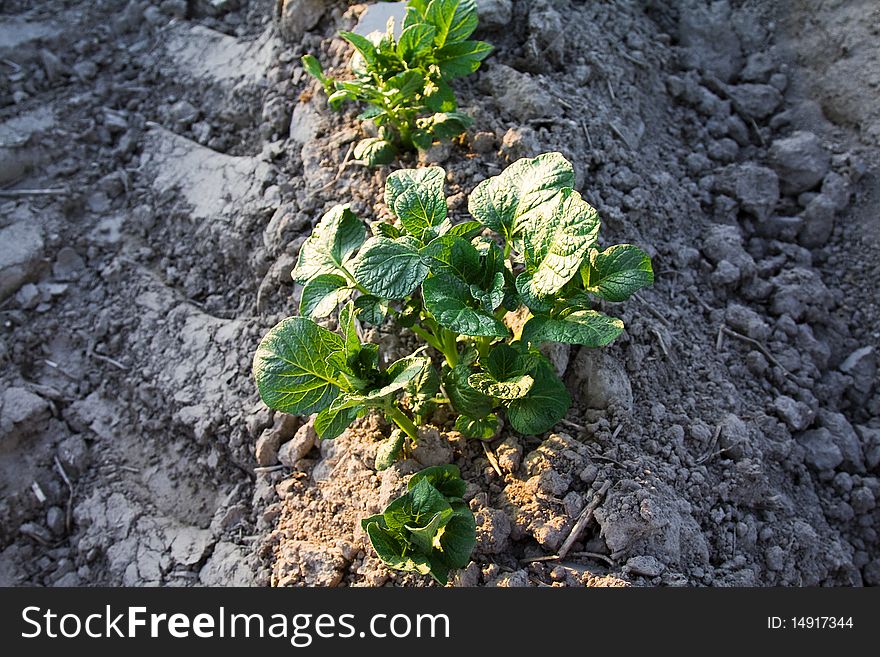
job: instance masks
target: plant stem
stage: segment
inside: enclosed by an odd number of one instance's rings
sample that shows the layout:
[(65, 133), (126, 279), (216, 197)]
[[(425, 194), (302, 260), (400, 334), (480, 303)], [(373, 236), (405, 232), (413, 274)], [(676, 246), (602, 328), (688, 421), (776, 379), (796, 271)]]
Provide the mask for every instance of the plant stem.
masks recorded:
[(491, 343), (492, 338), (490, 337), (482, 336), (477, 338), (477, 348), (480, 358), (482, 359), (486, 357)]
[(421, 338), (436, 350), (445, 355), (445, 351), (442, 344), (437, 340), (438, 339), (420, 326), (413, 324), (410, 328), (411, 331)]
[(399, 409), (395, 403), (391, 402), (384, 408), (386, 416), (392, 420), (414, 443), (418, 443), (418, 433), (417, 428), (411, 420)]
[(443, 339), (443, 343), (446, 348), (443, 352), (449, 366), (454, 368), (457, 365), (459, 356), (456, 342), (457, 338), (456, 334), (451, 331), (441, 328)]

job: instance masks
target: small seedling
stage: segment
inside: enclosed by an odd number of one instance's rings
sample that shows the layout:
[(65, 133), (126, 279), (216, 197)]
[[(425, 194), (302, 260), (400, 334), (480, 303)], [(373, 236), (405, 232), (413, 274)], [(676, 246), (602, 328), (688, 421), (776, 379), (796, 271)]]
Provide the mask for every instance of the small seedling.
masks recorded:
[(440, 584), (446, 585), (449, 571), (466, 566), (475, 545), (475, 518), (462, 498), (467, 485), (460, 477), (459, 469), (454, 464), (427, 468), (413, 475), (408, 483), (408, 492), (392, 501), (381, 514), (363, 519), (361, 523), (380, 559), (389, 567), (397, 570), (429, 574)]
[[(397, 171), (388, 176), (384, 199), (395, 220), (372, 223), (370, 238), (365, 225), (346, 205), (337, 205), (324, 215), (302, 247), (292, 277), (303, 286), (299, 317), (287, 318), (271, 329), (261, 342), (254, 359), (254, 374), (262, 400), (273, 409), (295, 414), (317, 414), (314, 427), (322, 440), (337, 437), (357, 418), (376, 408), (399, 428), (380, 447), (375, 467), (386, 468), (419, 441), (417, 427), (437, 404), (448, 404), (457, 416), (454, 428), (466, 437), (487, 440), (498, 434), (503, 415), (512, 430), (529, 436), (546, 432), (564, 417), (571, 403), (568, 391), (540, 347), (547, 342), (577, 344), (592, 348), (605, 347), (623, 332), (623, 322), (596, 309), (598, 302), (621, 302), (655, 280), (649, 255), (633, 245), (598, 246), (600, 223), (597, 211), (576, 192), (573, 166), (559, 153), (547, 153), (532, 159), (522, 159), (477, 186), (469, 197), (470, 220), (453, 224), (444, 192), (445, 172), (439, 167)], [(360, 342), (358, 323), (383, 324), (389, 317), (424, 342), (414, 353), (382, 368), (378, 345)], [(333, 314), (341, 304), (336, 333), (315, 323)]]
[(356, 49), (350, 64), (353, 79), (341, 79), (328, 76), (315, 56), (307, 55), (302, 59), (305, 70), (322, 83), (332, 109), (338, 109), (347, 101), (365, 103), (369, 106), (358, 118), (373, 121), (380, 135), (361, 140), (354, 149), (354, 157), (371, 166), (390, 163), (400, 151), (428, 149), (434, 142), (452, 139), (466, 130), (472, 122), (469, 116), (457, 111), (457, 102), (450, 83), (453, 79), (474, 73), (493, 48), (488, 43), (469, 39), (478, 24), (476, 0), (409, 0), (399, 39), (395, 38), (392, 18), (385, 34), (376, 33), (368, 37), (344, 30), (340, 35)]

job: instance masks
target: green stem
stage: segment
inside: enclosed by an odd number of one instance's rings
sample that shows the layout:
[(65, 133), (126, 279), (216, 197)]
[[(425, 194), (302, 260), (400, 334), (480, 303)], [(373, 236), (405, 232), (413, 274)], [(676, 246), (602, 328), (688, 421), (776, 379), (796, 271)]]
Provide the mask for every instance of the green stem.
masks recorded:
[(421, 327), (415, 324), (410, 327), (411, 331), (421, 338), (436, 350), (445, 355), (445, 351), (442, 344), (437, 339), (437, 338)]
[(365, 295), (370, 295), (369, 291), (359, 284), (350, 272), (344, 267), (339, 266), (339, 269), (350, 282), (354, 284), (355, 288), (361, 293)]
[(491, 343), (492, 337), (482, 336), (477, 338), (477, 349), (481, 360), (487, 356)]
[(456, 341), (457, 341), (457, 335), (451, 331), (441, 328), (443, 339), (443, 343), (446, 348), (443, 351), (445, 357), (450, 367), (454, 367), (458, 364), (459, 357)]
[(417, 428), (411, 420), (392, 402), (387, 405), (384, 410), (387, 417), (393, 421), (414, 443), (418, 443), (418, 433)]

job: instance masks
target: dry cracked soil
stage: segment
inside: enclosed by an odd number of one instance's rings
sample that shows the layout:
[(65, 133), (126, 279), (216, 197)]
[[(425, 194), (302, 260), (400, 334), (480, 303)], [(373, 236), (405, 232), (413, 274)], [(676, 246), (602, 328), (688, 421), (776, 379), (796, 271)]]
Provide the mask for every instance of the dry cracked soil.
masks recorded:
[[(260, 403), (250, 373), (252, 355), (262, 333), (297, 307), (300, 292), (289, 276), (301, 243), (325, 209), (344, 201), (368, 221), (387, 215), (381, 196), (388, 167), (371, 171), (350, 162), (351, 146), (362, 132), (353, 108), (334, 114), (298, 61), (306, 52), (342, 69), (350, 53), (336, 32), (356, 25), (368, 6), (334, 0), (65, 0), (46, 4), (9, 0), (0, 5), (0, 577), (1, 585), (426, 586), (429, 581), (385, 570), (366, 541), (357, 520), (382, 508), (423, 465), (453, 462), (461, 467), (479, 535), (471, 563), (454, 577), (455, 586), (851, 586), (880, 584), (880, 388), (877, 384), (880, 257), (880, 8), (872, 1), (673, 0), (479, 0), (481, 37), (497, 47), (480, 71), (455, 85), (463, 108), (476, 119), (464, 138), (401, 163), (443, 165), (453, 218), (465, 217), (467, 193), (515, 159), (556, 150), (574, 163), (580, 192), (600, 211), (607, 240), (647, 246), (657, 272), (656, 285), (613, 310), (626, 321), (627, 332), (607, 350), (558, 348), (551, 354), (575, 401), (567, 417), (547, 436), (520, 436), (508, 430), (486, 445), (462, 439), (442, 414), (434, 416), (412, 458), (378, 474), (373, 467), (377, 444), (391, 429), (371, 415), (336, 440), (317, 444), (309, 421), (273, 413)], [(410, 342), (389, 326), (368, 332), (392, 354)], [(581, 532), (568, 540), (585, 509), (595, 509)]]

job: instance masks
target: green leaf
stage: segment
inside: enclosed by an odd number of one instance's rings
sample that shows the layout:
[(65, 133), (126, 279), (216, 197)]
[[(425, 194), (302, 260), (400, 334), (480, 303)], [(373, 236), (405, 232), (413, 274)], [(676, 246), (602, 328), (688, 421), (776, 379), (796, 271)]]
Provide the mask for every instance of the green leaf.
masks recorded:
[(527, 368), (527, 364), (526, 359), (522, 353), (508, 344), (502, 342), (493, 346), (487, 358), (484, 366), (487, 372), (496, 380), (501, 381), (513, 378), (525, 373)]
[(442, 494), (448, 498), (461, 498), (465, 493), (467, 486), (466, 482), (462, 480), (458, 466), (450, 464), (428, 467), (412, 475), (408, 483), (408, 490), (412, 490), (422, 479), (426, 480)]
[(470, 214), (485, 226), (510, 239), (518, 233), (520, 220), (544, 204), (554, 199), (564, 187), (574, 188), (575, 178), (573, 167), (560, 153), (552, 152), (540, 155), (534, 158), (517, 160), (498, 175), (481, 182), (470, 195), (468, 206)]
[(440, 538), (441, 551), (445, 565), (451, 568), (464, 568), (470, 560), (470, 556), (476, 544), (476, 525), (474, 516), (464, 502), (453, 501), (451, 504), (454, 515), (445, 526), (445, 530)]
[(545, 204), (540, 212), (531, 213), (529, 221), (522, 223), (522, 232), (526, 270), (530, 275), (528, 286), (533, 296), (554, 295), (577, 273), (589, 249), (596, 241), (600, 225), (597, 211), (581, 198), (580, 194), (566, 187), (561, 191), (553, 204)]
[(447, 524), (454, 514), (451, 505), (450, 507), (436, 513), (422, 526), (405, 526), (405, 529), (409, 531), (409, 537), (413, 544), (416, 550), (429, 555), (435, 547), (435, 537), (438, 538), (437, 546), (439, 547), (439, 537), (437, 537), (439, 530)]
[(355, 320), (356, 311), (353, 303), (347, 303), (340, 312), (338, 320), (338, 324), (339, 332), (343, 340), (345, 357), (348, 362), (357, 357), (361, 350), (361, 346), (356, 327)]
[(340, 409), (331, 407), (323, 410), (318, 413), (315, 418), (314, 427), (318, 437), (322, 440), (334, 439), (343, 433), (351, 424), (355, 420), (360, 409), (357, 407), (352, 407)]
[(343, 358), (344, 346), (341, 337), (303, 317), (286, 318), (270, 330), (262, 340), (254, 357), (253, 372), (261, 398), (268, 407), (288, 413), (306, 415), (328, 408), (340, 392), (338, 381), (339, 371), (346, 369)]
[(426, 20), (436, 27), (435, 43), (439, 47), (445, 44), (458, 42), (468, 38), (474, 31), (478, 24), (477, 9), (475, 0), (432, 0), (428, 6), (425, 14)]
[(642, 250), (632, 245), (623, 244), (609, 247), (602, 252), (592, 249), (589, 255), (589, 260), (583, 264), (581, 270), (584, 286), (587, 291), (609, 301), (617, 302), (626, 300), (641, 288), (652, 285), (655, 280), (650, 257)]
[(354, 303), (355, 307), (359, 312), (360, 319), (369, 324), (380, 325), (384, 323), (388, 309), (388, 305), (379, 298), (373, 295), (364, 295), (357, 298)]
[(537, 435), (549, 430), (564, 417), (571, 403), (571, 398), (566, 388), (551, 365), (542, 359), (530, 373), (534, 379), (534, 383), (526, 396), (509, 402), (507, 406), (507, 417), (513, 429), (525, 435)]
[(455, 43), (449, 43), (435, 52), (435, 59), (444, 78), (451, 79), (468, 75), (474, 72), (479, 68), (482, 61), (492, 52), (493, 48), (490, 44), (482, 41), (463, 41)]
[(480, 266), (480, 258), (478, 252), (471, 243), (464, 239), (447, 233), (447, 234), (432, 241), (420, 250), (424, 262), (435, 276), (447, 274), (466, 281), (473, 278)]
[(375, 459), (375, 470), (381, 471), (391, 467), (398, 459), (402, 450), (404, 439), (404, 433), (398, 429), (392, 432), (391, 436), (379, 445)]
[(356, 160), (364, 162), (369, 167), (373, 167), (388, 164), (393, 161), (397, 153), (396, 149), (392, 143), (383, 139), (375, 138), (366, 138), (357, 143), (353, 151), (353, 156)]
[(393, 532), (383, 528), (376, 521), (367, 525), (366, 530), (372, 545), (378, 556), (388, 567), (407, 572), (416, 572), (423, 575), (431, 574), (431, 565), (427, 557), (417, 554), (412, 554), (408, 556), (403, 556), (406, 548), (403, 541), (396, 539)]
[(427, 107), (434, 112), (454, 112), (458, 107), (454, 92), (450, 85), (442, 79), (439, 79), (426, 86), (424, 99)]
[(412, 99), (416, 94), (421, 93), (425, 85), (425, 81), (422, 73), (418, 70), (406, 70), (391, 77), (384, 83), (387, 90), (397, 90), (392, 96), (392, 101), (395, 105), (402, 100), (408, 101)]
[(314, 56), (307, 54), (301, 58), (304, 69), (308, 74), (317, 79), (323, 84), (326, 84), (327, 80), (320, 63)]
[(468, 383), (471, 387), (488, 396), (500, 399), (509, 400), (518, 399), (527, 395), (533, 386), (534, 380), (531, 376), (524, 374), (500, 381), (496, 380), (491, 374), (479, 372), (471, 375), (468, 379)]
[(389, 175), (386, 182), (385, 195), (386, 203), (407, 231), (416, 238), (421, 239), (427, 229), (440, 225), (446, 218), (448, 211), (444, 192), (445, 172), (440, 166), (417, 169), (399, 170)]
[(386, 112), (380, 107), (370, 106), (358, 115), (358, 120), (364, 121), (368, 120), (372, 120), (384, 114)]
[(465, 415), (459, 415), (455, 423), (455, 429), (468, 438), (483, 440), (491, 440), (498, 433), (499, 425), (497, 414), (491, 413), (483, 418), (477, 419), (471, 418)]
[(300, 248), (297, 264), (291, 275), (295, 281), (303, 283), (320, 274), (339, 272), (350, 255), (365, 242), (365, 226), (350, 210), (348, 204), (334, 206), (321, 219), (309, 237)]
[(388, 383), (380, 388), (370, 392), (366, 397), (371, 400), (381, 399), (406, 388), (411, 381), (420, 375), (426, 368), (431, 366), (430, 358), (418, 356), (408, 356), (392, 363), (386, 371)]
[(378, 53), (377, 48), (370, 40), (363, 36), (350, 31), (340, 31), (339, 35), (344, 39), (353, 45), (363, 58), (368, 68), (377, 66)]
[(420, 128), (414, 129), (411, 134), (411, 138), (413, 145), (418, 149), (423, 150), (427, 150), (434, 144), (434, 137), (429, 131)]
[(467, 130), (473, 122), (471, 118), (465, 114), (458, 112), (435, 113), (431, 120), (430, 129), (437, 139), (444, 141), (449, 141)]
[(467, 284), (459, 279), (448, 275), (430, 277), (423, 284), (422, 291), (426, 308), (441, 326), (462, 335), (473, 336), (506, 337), (510, 334), (508, 328), (490, 313), (480, 309), (471, 295)]
[(622, 321), (593, 310), (576, 310), (560, 320), (544, 315), (535, 315), (523, 327), (522, 340), (536, 345), (545, 342), (556, 342), (572, 344), (579, 344), (594, 348), (605, 346), (614, 340), (622, 333), (624, 326)]
[(494, 311), (502, 302), (505, 296), (505, 277), (503, 273), (498, 270), (487, 290), (475, 284), (470, 284), (470, 290), (473, 297), (478, 300), (483, 309), (489, 312)]
[(332, 109), (337, 110), (339, 109), (343, 102), (356, 100), (356, 94), (349, 90), (342, 89), (338, 89), (332, 92), (328, 97), (328, 103)]
[(348, 286), (348, 282), (344, 277), (334, 274), (321, 274), (309, 280), (303, 288), (300, 306), (300, 314), (315, 319), (319, 319), (325, 317), (334, 311), (336, 307), (350, 296), (352, 291)]
[(358, 282), (372, 294), (383, 299), (401, 299), (412, 293), (427, 276), (428, 268), (421, 260), (418, 251), (402, 239), (392, 240), (382, 237), (373, 237), (366, 242), (352, 262), (352, 274)]
[(392, 224), (384, 222), (376, 222), (371, 225), (372, 235), (386, 237), (390, 239), (395, 239), (402, 236), (402, 231), (397, 227)]
[(472, 372), (471, 368), (463, 358), (455, 367), (445, 371), (442, 378), (444, 388), (454, 409), (461, 414), (466, 414), (470, 417), (478, 419), (485, 417), (491, 412), (494, 406), (494, 400), (469, 386), (468, 379)]
[(452, 225), (443, 235), (461, 237), (468, 240), (474, 237), (482, 231), (483, 227), (481, 223), (475, 220), (471, 220), (458, 224)]
[(534, 313), (545, 313), (550, 311), (553, 307), (554, 303), (554, 299), (553, 295), (538, 294), (534, 290), (532, 284), (532, 275), (527, 272), (521, 272), (515, 280), (515, 286), (520, 299), (527, 308)]
[(402, 59), (407, 62), (411, 62), (417, 57), (427, 53), (431, 49), (436, 33), (435, 27), (427, 23), (416, 23), (407, 26), (402, 32), (397, 43), (397, 52)]

